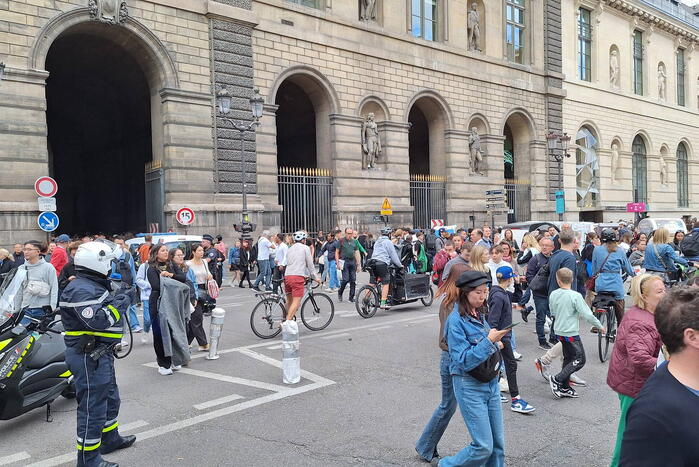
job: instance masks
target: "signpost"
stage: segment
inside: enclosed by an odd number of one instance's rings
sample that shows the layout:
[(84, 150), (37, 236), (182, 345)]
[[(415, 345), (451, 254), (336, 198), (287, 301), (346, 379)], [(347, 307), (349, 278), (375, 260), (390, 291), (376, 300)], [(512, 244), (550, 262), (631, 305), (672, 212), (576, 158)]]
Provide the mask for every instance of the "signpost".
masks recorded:
[(46, 232), (53, 232), (58, 228), (59, 224), (59, 217), (53, 212), (42, 212), (38, 217), (37, 222), (40, 229)]
[(56, 230), (59, 225), (59, 217), (55, 212), (57, 209), (55, 196), (58, 191), (58, 184), (54, 179), (48, 176), (42, 176), (37, 179), (34, 184), (34, 189), (38, 196), (38, 210), (42, 212), (38, 217), (37, 222), (40, 228), (47, 233), (47, 243), (50, 239), (48, 234)]
[(178, 223), (186, 227), (190, 225), (194, 222), (195, 218), (195, 214), (192, 208), (184, 207), (179, 209), (176, 213), (176, 219)]
[(49, 198), (37, 197), (38, 203), (38, 209), (43, 212), (48, 211), (53, 212), (57, 211), (56, 198), (51, 197)]
[(563, 221), (563, 214), (565, 211), (565, 200), (564, 191), (556, 191), (555, 195), (556, 201), (556, 213), (557, 213), (559, 217), (559, 221)]
[(35, 182), (34, 187), (37, 194), (41, 197), (53, 197), (57, 194), (58, 188), (57, 182), (52, 178), (47, 176), (43, 176), (38, 178)]
[(508, 208), (506, 201), (506, 192), (504, 188), (502, 189), (486, 190), (485, 199), (486, 197), (486, 210), (490, 213), (491, 217), (491, 229), (495, 231), (494, 217), (496, 213), (501, 214), (499, 213), (507, 212)]
[(431, 227), (432, 229), (436, 229), (444, 226), (445, 224), (444, 220), (442, 219), (432, 219), (431, 222)]
[(389, 198), (385, 198), (381, 206), (381, 209), (380, 214), (383, 216), (389, 216), (393, 214), (392, 206), (391, 205), (388, 199)]
[(641, 202), (642, 203), (627, 203), (626, 208), (626, 212), (633, 213), (641, 213), (646, 212), (647, 209), (646, 204)]

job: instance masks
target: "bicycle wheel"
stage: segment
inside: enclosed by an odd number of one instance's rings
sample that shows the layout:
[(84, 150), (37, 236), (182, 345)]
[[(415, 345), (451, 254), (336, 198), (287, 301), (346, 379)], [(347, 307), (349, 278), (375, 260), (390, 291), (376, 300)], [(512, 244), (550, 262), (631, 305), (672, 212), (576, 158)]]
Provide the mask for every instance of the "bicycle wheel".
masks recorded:
[(600, 313), (599, 320), (604, 328), (607, 329), (605, 333), (598, 331), (597, 335), (598, 337), (598, 351), (600, 360), (603, 364), (607, 359), (610, 341), (608, 337), (611, 331), (609, 327), (609, 314), (614, 312), (607, 311), (604, 313)]
[(282, 303), (275, 300), (267, 299), (263, 299), (256, 305), (251, 314), (250, 319), (251, 328), (255, 335), (264, 339), (269, 339), (278, 335), (281, 331), (280, 323), (285, 315), (286, 311)]
[(330, 323), (334, 316), (334, 305), (329, 296), (321, 293), (308, 295), (302, 304), (301, 309), (301, 318), (303, 323), (309, 330), (318, 331), (326, 328)]
[(365, 285), (357, 292), (355, 299), (355, 307), (359, 315), (366, 319), (374, 316), (379, 306), (379, 298), (374, 288), (369, 285)]
[(420, 299), (422, 303), (425, 307), (428, 307), (432, 305), (434, 298), (434, 293), (432, 288), (430, 285), (429, 290), (429, 297), (423, 298)]

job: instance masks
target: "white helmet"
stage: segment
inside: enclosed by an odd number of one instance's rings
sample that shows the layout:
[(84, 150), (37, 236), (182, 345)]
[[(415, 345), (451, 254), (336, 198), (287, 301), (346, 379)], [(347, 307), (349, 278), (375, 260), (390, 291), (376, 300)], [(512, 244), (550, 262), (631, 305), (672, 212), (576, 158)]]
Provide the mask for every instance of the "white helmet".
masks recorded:
[(95, 272), (103, 276), (107, 277), (111, 270), (112, 265), (112, 261), (118, 259), (123, 253), (122, 249), (117, 245), (107, 240), (99, 239), (101, 240), (85, 243), (79, 246), (74, 258), (74, 264), (77, 269), (87, 270)]
[(296, 242), (300, 242), (306, 239), (308, 237), (307, 236), (306, 232), (302, 231), (298, 231), (293, 234), (293, 240)]

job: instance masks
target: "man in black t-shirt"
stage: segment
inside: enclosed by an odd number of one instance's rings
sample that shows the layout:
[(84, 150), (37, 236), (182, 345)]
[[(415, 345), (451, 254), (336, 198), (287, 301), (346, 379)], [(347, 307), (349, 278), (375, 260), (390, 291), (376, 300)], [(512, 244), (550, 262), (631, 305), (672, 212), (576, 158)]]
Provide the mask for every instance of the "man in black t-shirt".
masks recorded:
[(656, 307), (654, 319), (657, 329), (670, 355), (669, 362), (662, 364), (650, 377), (629, 409), (626, 420), (626, 429), (623, 436), (619, 467), (654, 467), (658, 466), (691, 467), (699, 465), (699, 430), (697, 424), (699, 420), (699, 333), (699, 287), (673, 288)]

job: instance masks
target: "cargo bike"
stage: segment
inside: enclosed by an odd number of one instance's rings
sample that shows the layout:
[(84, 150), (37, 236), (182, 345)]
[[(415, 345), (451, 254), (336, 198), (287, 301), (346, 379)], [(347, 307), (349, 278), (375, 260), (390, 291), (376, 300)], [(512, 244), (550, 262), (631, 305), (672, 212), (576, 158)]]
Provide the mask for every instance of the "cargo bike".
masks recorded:
[[(430, 281), (429, 275), (423, 274), (407, 274), (403, 269), (389, 266), (390, 278), (387, 304), (391, 307), (419, 301), (426, 307), (432, 306), (434, 294)], [(355, 306), (358, 314), (364, 318), (372, 318), (380, 307), (381, 291), (382, 282), (380, 277), (376, 277), (371, 264), (367, 264), (367, 269), (370, 274), (370, 284), (361, 287), (355, 297)]]

